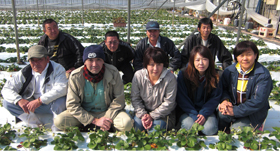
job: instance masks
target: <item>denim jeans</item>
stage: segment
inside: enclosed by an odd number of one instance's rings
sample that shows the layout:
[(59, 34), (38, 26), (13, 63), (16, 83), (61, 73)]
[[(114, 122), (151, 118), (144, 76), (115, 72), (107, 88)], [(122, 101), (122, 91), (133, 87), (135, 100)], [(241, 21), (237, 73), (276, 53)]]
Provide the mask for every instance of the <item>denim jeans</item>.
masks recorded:
[[(204, 129), (202, 131), (203, 134), (208, 135), (212, 135), (217, 133), (218, 129), (218, 121), (215, 115), (216, 114), (213, 114), (207, 118), (203, 126), (204, 126)], [(181, 116), (179, 120), (180, 124), (181, 124), (181, 128), (184, 128), (188, 130), (191, 129), (191, 128), (195, 121), (189, 116), (186, 113), (182, 115)]]
[[(158, 120), (154, 120), (152, 126), (148, 131), (151, 132), (156, 131), (154, 127), (157, 125), (160, 125), (161, 130), (162, 129), (166, 129), (166, 122), (164, 120), (160, 120), (160, 119)], [(134, 125), (136, 132), (139, 128), (140, 131), (142, 131), (146, 129), (143, 127), (141, 119), (137, 118), (139, 117), (134, 116), (134, 123), (135, 121)]]
[[(54, 114), (58, 115), (59, 114), (65, 110), (66, 110), (66, 96), (62, 97), (61, 97), (48, 104), (43, 104), (36, 108), (34, 113), (43, 114)], [(4, 100), (3, 101), (3, 107), (4, 107), (13, 115), (17, 117), (25, 112), (23, 110), (19, 105), (16, 105), (13, 103), (8, 102)]]
[(231, 125), (231, 128), (238, 129), (238, 127), (241, 127), (250, 126), (251, 124), (250, 120), (248, 116), (239, 118), (236, 118), (232, 116), (227, 115), (223, 115), (219, 112), (218, 116), (219, 122), (219, 130), (223, 130), (222, 131), (227, 127), (229, 128)]

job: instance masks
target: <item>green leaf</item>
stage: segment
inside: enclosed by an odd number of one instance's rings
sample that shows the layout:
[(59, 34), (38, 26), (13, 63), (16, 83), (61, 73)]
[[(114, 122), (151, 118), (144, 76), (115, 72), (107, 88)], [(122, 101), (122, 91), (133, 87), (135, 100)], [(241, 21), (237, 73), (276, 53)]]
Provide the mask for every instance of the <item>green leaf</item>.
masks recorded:
[(215, 145), (213, 144), (209, 144), (209, 148), (214, 149), (215, 149)]
[(151, 148), (152, 147), (148, 144), (144, 146), (145, 151), (146, 150), (150, 150)]

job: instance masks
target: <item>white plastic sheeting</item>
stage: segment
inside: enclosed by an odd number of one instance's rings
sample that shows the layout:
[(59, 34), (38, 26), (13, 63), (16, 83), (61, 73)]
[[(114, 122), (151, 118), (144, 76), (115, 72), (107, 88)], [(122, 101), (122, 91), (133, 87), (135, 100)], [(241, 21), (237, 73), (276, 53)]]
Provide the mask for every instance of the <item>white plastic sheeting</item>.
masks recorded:
[[(206, 9), (208, 12), (212, 12), (217, 6), (210, 2), (210, 0), (206, 0)], [(219, 15), (230, 15), (234, 13), (234, 12), (238, 12), (238, 9), (229, 11), (225, 10), (221, 8), (220, 7), (219, 11)], [(215, 13), (216, 15), (218, 12), (217, 10)]]
[[(246, 9), (247, 13), (247, 16), (251, 17), (251, 18), (260, 24), (264, 26), (266, 25), (264, 24), (268, 24), (268, 18), (265, 17), (255, 12), (254, 10), (246, 8), (248, 9)], [(277, 20), (276, 19), (272, 19), (271, 25), (272, 24), (274, 28), (278, 25), (275, 24), (277, 24)]]

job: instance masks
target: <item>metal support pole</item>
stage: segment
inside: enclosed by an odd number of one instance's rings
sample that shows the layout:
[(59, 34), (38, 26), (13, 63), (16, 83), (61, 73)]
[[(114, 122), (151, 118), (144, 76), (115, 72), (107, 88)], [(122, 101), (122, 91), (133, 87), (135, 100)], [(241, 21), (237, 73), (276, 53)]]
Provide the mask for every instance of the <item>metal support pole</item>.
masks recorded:
[(38, 0), (37, 1), (37, 16), (38, 26), (39, 28), (40, 24), (39, 11)]
[(152, 15), (148, 17), (148, 19), (144, 22), (143, 23), (141, 26), (143, 26), (150, 18), (151, 17), (165, 4), (168, 0), (166, 0), (160, 7), (156, 9), (156, 10)]
[(241, 5), (242, 9), (241, 7), (241, 13), (239, 17), (240, 17), (239, 20), (238, 30), (236, 42), (237, 44), (239, 41), (239, 40), (241, 32), (241, 26), (243, 23), (242, 24), (243, 18), (245, 7), (245, 0), (242, 0), (242, 7)]
[(84, 27), (84, 9), (83, 0), (82, 1), (82, 24)]
[[(249, 7), (250, 0), (248, 0), (246, 6), (246, 8), (250, 8)], [(245, 21), (246, 23), (247, 20), (247, 12), (246, 10)]]
[(172, 24), (173, 27), (174, 25), (174, 21), (175, 9), (175, 0), (174, 0), (173, 11)]
[(130, 15), (131, 11), (131, 0), (128, 0), (128, 26), (127, 31), (128, 35), (127, 36), (127, 42), (130, 43), (130, 17), (131, 13)]
[[(219, 21), (218, 17), (219, 19), (219, 9), (218, 9), (216, 21), (217, 26), (218, 25)], [(219, 0), (219, 5), (221, 2), (221, 0)]]
[[(209, 18), (223, 5), (226, 1), (227, 3), (227, 0), (223, 0), (225, 1), (221, 1), (223, 2), (221, 3), (209, 14), (208, 18)], [(187, 39), (185, 39), (178, 47), (177, 49), (180, 49), (184, 43), (185, 43)], [(196, 28), (192, 33), (192, 34), (198, 31)]]
[(12, 0), (13, 13), (13, 17), (15, 32), (15, 40), (16, 44), (17, 58), (17, 64), (22, 64), (21, 60), (20, 59), (19, 47), (18, 34), (17, 28), (16, 15), (15, 3), (14, 0)]

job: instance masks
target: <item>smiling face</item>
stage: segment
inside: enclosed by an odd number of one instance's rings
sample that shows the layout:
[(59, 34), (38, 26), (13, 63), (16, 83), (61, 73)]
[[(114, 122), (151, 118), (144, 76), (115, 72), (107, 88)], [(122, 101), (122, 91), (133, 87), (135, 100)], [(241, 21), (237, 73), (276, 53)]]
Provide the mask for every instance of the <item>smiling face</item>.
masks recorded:
[(253, 65), (255, 62), (256, 57), (257, 59), (257, 54), (255, 54), (253, 50), (249, 48), (249, 49), (245, 51), (236, 57), (238, 62), (240, 65), (242, 70), (245, 71), (249, 70)]
[(114, 52), (118, 49), (119, 45), (119, 38), (118, 40), (117, 36), (108, 36), (107, 38), (106, 36), (105, 44), (110, 51), (113, 52)]
[(98, 74), (101, 70), (103, 66), (104, 62), (103, 59), (99, 58), (91, 58), (87, 59), (84, 63), (84, 64), (87, 68), (92, 74)]
[(204, 24), (202, 23), (200, 28), (198, 28), (198, 30), (200, 33), (203, 40), (207, 40), (210, 34), (212, 29), (211, 30), (211, 25), (209, 24)]
[(158, 79), (160, 76), (162, 72), (164, 65), (163, 63), (155, 63), (153, 59), (150, 59), (150, 61), (148, 65), (147, 64), (147, 68), (150, 80), (151, 79)]
[(59, 33), (58, 27), (56, 23), (54, 22), (49, 23), (45, 24), (45, 26), (43, 30), (46, 35), (52, 40), (54, 40), (58, 37)]
[(50, 60), (48, 56), (47, 57), (39, 58), (33, 58), (29, 59), (29, 62), (32, 69), (33, 70), (36, 72), (40, 73), (41, 74), (49, 62), (49, 60)]
[(194, 65), (196, 69), (196, 71), (197, 69), (200, 75), (204, 75), (205, 73), (205, 72), (209, 66), (209, 59), (204, 57), (198, 53), (197, 52), (194, 58)]
[(147, 29), (146, 34), (150, 42), (157, 42), (160, 32), (160, 30), (148, 30)]

